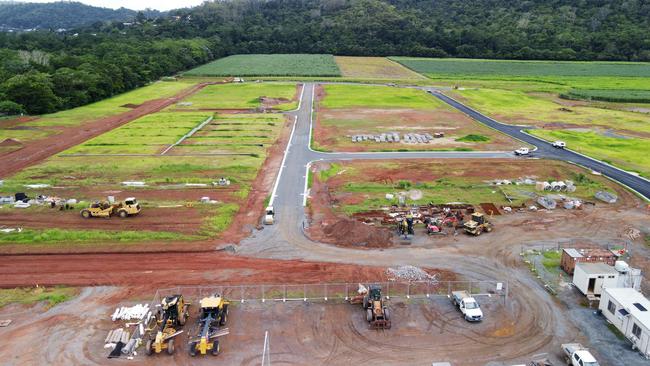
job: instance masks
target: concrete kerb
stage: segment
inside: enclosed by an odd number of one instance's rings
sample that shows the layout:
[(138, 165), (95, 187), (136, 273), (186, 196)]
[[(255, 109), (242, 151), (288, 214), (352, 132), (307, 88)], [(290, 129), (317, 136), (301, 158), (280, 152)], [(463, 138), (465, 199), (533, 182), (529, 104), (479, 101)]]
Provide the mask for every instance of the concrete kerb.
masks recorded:
[(297, 121), (297, 116), (294, 116), (294, 121), (292, 129), (289, 140), (287, 144), (278, 174), (276, 178), (271, 196), (269, 203), (269, 206), (272, 206), (274, 201), (282, 174), (289, 151), (292, 144), (293, 138), (295, 132)]
[(299, 99), (299, 103), (296, 109), (290, 110), (283, 113), (289, 113), (296, 112), (300, 110), (303, 98), (305, 88), (305, 84), (303, 82), (302, 84), (301, 91)]
[(160, 155), (164, 155), (165, 154), (174, 147), (178, 145), (198, 131), (213, 120), (213, 116), (211, 116), (194, 128), (189, 132), (183, 136), (177, 141), (173, 144), (168, 147), (162, 152), (161, 151)]

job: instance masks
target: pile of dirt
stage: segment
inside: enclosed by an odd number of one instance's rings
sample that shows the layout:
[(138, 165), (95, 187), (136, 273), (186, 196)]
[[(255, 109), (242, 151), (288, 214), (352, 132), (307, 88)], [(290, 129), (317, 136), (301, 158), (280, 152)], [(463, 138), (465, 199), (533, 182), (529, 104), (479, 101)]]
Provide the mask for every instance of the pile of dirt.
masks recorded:
[(120, 106), (124, 108), (128, 108), (132, 109), (137, 108), (141, 106), (140, 104), (135, 104), (130, 103), (126, 104)]
[(7, 147), (18, 146), (22, 146), (22, 144), (19, 140), (11, 138), (8, 138), (0, 142), (0, 147)]
[(393, 246), (392, 233), (387, 229), (368, 225), (355, 220), (347, 219), (342, 219), (323, 228), (323, 241), (337, 245), (346, 246), (376, 248), (383, 248)]

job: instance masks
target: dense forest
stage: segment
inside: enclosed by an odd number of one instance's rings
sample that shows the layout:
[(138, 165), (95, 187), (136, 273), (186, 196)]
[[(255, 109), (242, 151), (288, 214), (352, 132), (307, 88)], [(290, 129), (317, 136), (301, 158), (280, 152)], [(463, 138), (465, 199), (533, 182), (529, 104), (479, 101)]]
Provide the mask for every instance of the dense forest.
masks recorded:
[[(133, 10), (122, 8), (116, 10), (91, 6), (76, 2), (32, 3), (6, 2), (0, 2), (0, 28), (20, 30), (31, 29), (69, 29), (104, 21), (127, 21), (136, 17), (137, 12)], [(162, 15), (159, 11), (148, 10), (143, 13), (150, 18)]]
[(570, 60), (613, 60), (650, 61), (650, 1), (646, 0), (435, 0), (231, 0), (205, 3), (198, 7), (173, 11), (164, 16), (149, 17), (139, 12), (132, 24), (119, 21), (99, 22), (67, 32), (0, 33), (0, 113), (43, 113), (85, 104), (144, 84), (159, 77), (177, 72), (221, 56), (240, 53), (330, 53), (340, 55), (407, 55), (411, 56)]

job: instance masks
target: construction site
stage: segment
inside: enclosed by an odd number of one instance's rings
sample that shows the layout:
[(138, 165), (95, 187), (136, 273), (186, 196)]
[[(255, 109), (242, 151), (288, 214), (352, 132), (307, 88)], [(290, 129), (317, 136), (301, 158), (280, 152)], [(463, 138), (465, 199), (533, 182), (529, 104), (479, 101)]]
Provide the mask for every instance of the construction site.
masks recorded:
[[(390, 365), (560, 365), (587, 350), (602, 365), (640, 365), (649, 363), (630, 338), (610, 331), (593, 292), (584, 295), (572, 282), (573, 270), (593, 261), (640, 277), (620, 285), (646, 292), (645, 273), (650, 272), (649, 211), (643, 194), (629, 189), (607, 174), (563, 156), (571, 151), (539, 146), (534, 157), (516, 157), (511, 149), (535, 144), (488, 125), (444, 100), (444, 90), (412, 86), (350, 85), (397, 97), (384, 107), (346, 102), (346, 83), (238, 82), (233, 78), (220, 81), (194, 80), (176, 96), (145, 102), (117, 115), (71, 127), (58, 126), (59, 134), (22, 142), (23, 147), (0, 152), (0, 158), (11, 163), (0, 166), (0, 288), (73, 288), (74, 295), (58, 304), (10, 302), (0, 308), (0, 351), (9, 365), (214, 364), (238, 365), (371, 363)], [(36, 120), (0, 121), (2, 128), (28, 126)]]

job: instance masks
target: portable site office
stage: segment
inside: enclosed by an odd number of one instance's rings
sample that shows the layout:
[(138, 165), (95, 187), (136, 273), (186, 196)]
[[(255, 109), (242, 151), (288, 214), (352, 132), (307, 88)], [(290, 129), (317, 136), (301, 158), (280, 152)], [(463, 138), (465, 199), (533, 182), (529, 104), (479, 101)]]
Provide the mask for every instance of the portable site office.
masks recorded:
[(600, 300), (599, 309), (609, 322), (622, 332), (626, 338), (632, 342), (634, 348), (640, 352), (646, 357), (650, 356), (650, 302), (643, 294), (632, 288), (605, 288)]

